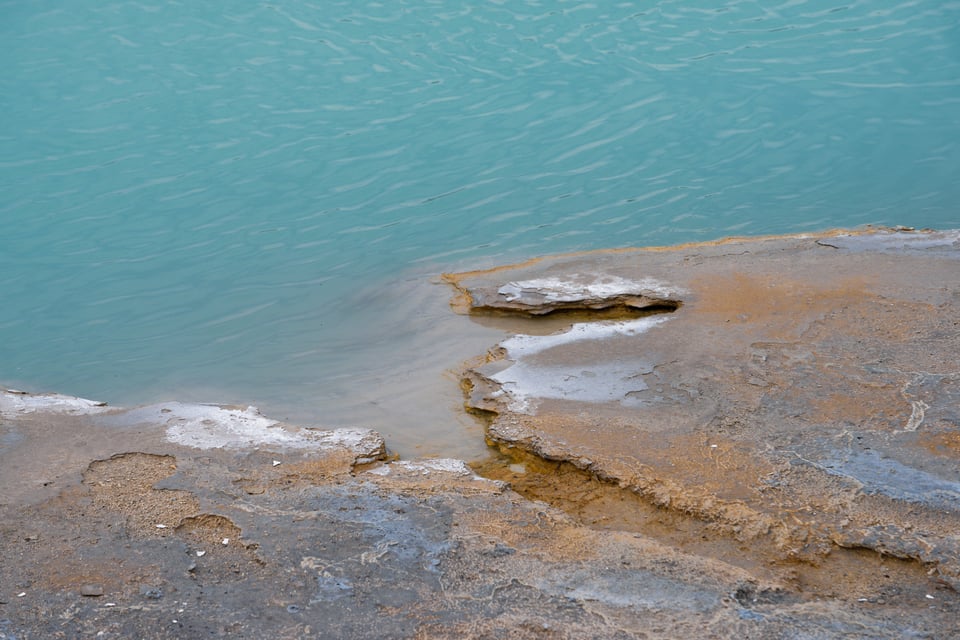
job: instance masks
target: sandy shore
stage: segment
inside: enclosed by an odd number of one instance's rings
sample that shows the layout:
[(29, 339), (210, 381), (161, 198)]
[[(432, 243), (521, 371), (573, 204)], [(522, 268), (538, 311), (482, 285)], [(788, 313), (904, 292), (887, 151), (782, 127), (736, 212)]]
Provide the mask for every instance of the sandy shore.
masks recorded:
[(960, 232), (879, 231), (736, 240), (704, 245), (559, 256), (499, 269), (446, 276), (456, 290), (453, 307), (476, 322), (507, 329), (512, 336), (464, 367), (466, 406), (487, 424), (487, 440), (503, 454), (479, 469), (451, 459), (394, 460), (380, 434), (362, 427), (329, 431), (276, 422), (253, 408), (168, 403), (125, 409), (65, 396), (0, 392), (0, 638), (384, 637), (637, 638), (715, 637), (772, 638), (960, 638), (960, 248)]

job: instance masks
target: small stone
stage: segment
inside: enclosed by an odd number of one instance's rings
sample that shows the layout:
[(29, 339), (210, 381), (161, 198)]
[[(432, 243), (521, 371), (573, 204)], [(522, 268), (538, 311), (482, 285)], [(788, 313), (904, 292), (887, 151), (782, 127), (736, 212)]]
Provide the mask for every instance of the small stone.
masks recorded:
[(85, 597), (99, 597), (104, 594), (104, 590), (102, 585), (96, 584), (84, 584), (80, 589), (80, 594)]
[(516, 553), (516, 549), (515, 549), (497, 541), (493, 548), (482, 551), (483, 555), (496, 558), (507, 556)]
[(153, 587), (146, 585), (140, 587), (140, 592), (145, 598), (158, 600), (162, 598), (164, 594), (162, 589), (158, 587)]

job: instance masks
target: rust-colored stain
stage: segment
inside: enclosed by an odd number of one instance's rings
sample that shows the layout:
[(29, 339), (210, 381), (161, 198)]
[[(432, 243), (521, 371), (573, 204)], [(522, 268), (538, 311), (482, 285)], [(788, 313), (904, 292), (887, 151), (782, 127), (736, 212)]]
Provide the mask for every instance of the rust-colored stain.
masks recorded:
[(910, 408), (894, 390), (861, 389), (844, 393), (833, 393), (814, 399), (810, 416), (814, 420), (827, 423), (848, 424), (869, 428), (896, 426), (898, 416), (904, 414), (900, 423), (905, 424), (910, 414)]
[(286, 464), (277, 469), (282, 472), (277, 484), (289, 484), (299, 481), (309, 481), (317, 484), (321, 484), (330, 479), (350, 472), (353, 468), (356, 456), (353, 452), (345, 449), (334, 451), (324, 456)]
[(823, 286), (804, 280), (789, 279), (779, 275), (757, 274), (736, 272), (729, 274), (712, 274), (701, 276), (690, 283), (698, 295), (691, 308), (699, 313), (719, 316), (718, 320), (725, 322), (791, 326), (812, 315), (817, 316), (835, 308), (858, 304), (861, 299), (874, 297), (868, 290), (868, 279), (860, 276), (841, 279), (830, 286)]
[(960, 432), (956, 431), (949, 431), (937, 433), (922, 433), (918, 439), (918, 444), (934, 455), (960, 460)]
[(609, 256), (636, 253), (683, 253), (704, 248), (731, 245), (745, 245), (758, 244), (774, 240), (803, 239), (813, 240), (832, 237), (839, 234), (850, 235), (867, 235), (886, 229), (881, 227), (851, 230), (843, 229), (833, 229), (815, 233), (754, 236), (731, 236), (709, 241), (685, 243), (671, 246), (629, 247), (564, 253), (535, 257), (521, 262), (484, 269), (473, 270), (462, 272), (441, 274), (441, 280), (456, 288), (456, 293), (450, 303), (452, 309), (458, 314), (469, 314), (473, 302), (465, 284), (467, 280), (520, 270), (531, 267), (547, 260), (561, 260), (592, 256)]
[(176, 461), (173, 456), (134, 452), (115, 455), (108, 459), (93, 461), (83, 475), (83, 483), (89, 487), (94, 503), (97, 507), (122, 513), (136, 532), (148, 537), (169, 535), (184, 517), (195, 514), (199, 508), (199, 502), (190, 492), (155, 488), (156, 483), (172, 475), (176, 470)]

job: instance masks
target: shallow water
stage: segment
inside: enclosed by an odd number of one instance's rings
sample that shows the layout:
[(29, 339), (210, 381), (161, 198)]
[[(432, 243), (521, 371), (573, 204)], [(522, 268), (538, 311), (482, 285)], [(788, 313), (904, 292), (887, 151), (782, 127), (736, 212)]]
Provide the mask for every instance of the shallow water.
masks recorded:
[(0, 382), (129, 404), (164, 399), (254, 403), (274, 417), (323, 424), (359, 424), (380, 429), (401, 453), (467, 454), (480, 448), (477, 427), (460, 412), (456, 380), (445, 372), (501, 335), (449, 313), (435, 274), (563, 251), (706, 240), (732, 234), (779, 233), (872, 223), (960, 227), (960, 2), (827, 1), (595, 3), (315, 2), (51, 2), (0, 2), (0, 102)]

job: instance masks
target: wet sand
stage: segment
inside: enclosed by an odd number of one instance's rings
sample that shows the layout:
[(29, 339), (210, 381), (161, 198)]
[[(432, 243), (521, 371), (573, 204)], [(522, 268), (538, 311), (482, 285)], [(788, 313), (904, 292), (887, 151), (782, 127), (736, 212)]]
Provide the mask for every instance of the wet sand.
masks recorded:
[(552, 257), (499, 269), (446, 276), (456, 290), (453, 307), (479, 325), (512, 335), (463, 367), (466, 408), (485, 425), (487, 441), (500, 453), (474, 468), (450, 459), (397, 460), (380, 434), (361, 427), (329, 431), (279, 423), (249, 407), (214, 407), (174, 402), (122, 410), (60, 395), (0, 394), (0, 638), (79, 637), (426, 637), (633, 638), (715, 637), (774, 638), (960, 638), (960, 323), (960, 234), (878, 230)]

